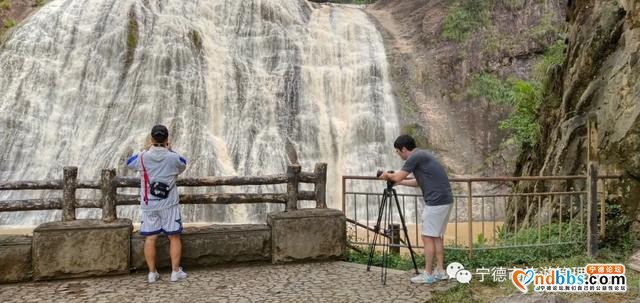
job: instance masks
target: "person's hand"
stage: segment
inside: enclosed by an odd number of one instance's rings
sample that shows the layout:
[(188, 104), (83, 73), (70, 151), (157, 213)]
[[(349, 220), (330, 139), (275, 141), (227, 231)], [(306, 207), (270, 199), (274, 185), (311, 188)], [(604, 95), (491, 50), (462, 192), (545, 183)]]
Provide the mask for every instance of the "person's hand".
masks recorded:
[(388, 177), (387, 178), (387, 174), (386, 172), (382, 170), (378, 170), (376, 175), (378, 179), (382, 180), (386, 180)]

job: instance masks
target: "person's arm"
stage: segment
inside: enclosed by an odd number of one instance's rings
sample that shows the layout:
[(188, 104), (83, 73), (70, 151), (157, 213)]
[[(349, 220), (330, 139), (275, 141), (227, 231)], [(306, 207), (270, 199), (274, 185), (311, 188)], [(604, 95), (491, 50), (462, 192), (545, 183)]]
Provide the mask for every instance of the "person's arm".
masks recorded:
[(176, 153), (178, 156), (178, 167), (179, 173), (182, 173), (186, 169), (187, 161), (185, 158)]
[(140, 159), (139, 155), (141, 154), (135, 154), (127, 159), (126, 163), (127, 167), (134, 170), (139, 171), (141, 170), (140, 165)]
[(391, 181), (396, 184), (398, 184), (405, 185), (401, 183), (409, 174), (409, 172), (403, 170), (399, 170), (399, 171), (393, 173), (387, 172), (383, 172), (383, 174), (378, 178)]
[(418, 185), (416, 179), (412, 178), (410, 178), (401, 181), (395, 184), (400, 185), (412, 187), (418, 187)]

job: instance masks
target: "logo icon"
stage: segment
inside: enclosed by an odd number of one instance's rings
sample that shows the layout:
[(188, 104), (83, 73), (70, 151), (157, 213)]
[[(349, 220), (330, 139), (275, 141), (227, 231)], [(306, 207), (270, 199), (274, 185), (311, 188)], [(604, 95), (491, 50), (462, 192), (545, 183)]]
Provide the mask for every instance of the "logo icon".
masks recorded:
[(471, 272), (467, 270), (459, 270), (456, 274), (456, 280), (460, 283), (462, 283), (469, 284), (472, 278)]
[(468, 284), (472, 278), (472, 275), (470, 271), (466, 270), (464, 270), (464, 266), (461, 263), (457, 262), (452, 262), (447, 266), (446, 270), (447, 274), (449, 277), (449, 279), (456, 279), (459, 283), (463, 283)]
[(460, 263), (456, 262), (452, 262), (447, 266), (446, 271), (450, 279), (452, 279), (456, 278), (456, 276), (457, 272), (464, 269), (464, 266)]
[(525, 270), (519, 269), (512, 271), (512, 282), (521, 292), (525, 293), (529, 292), (528, 291), (527, 285), (531, 283), (534, 279), (535, 271), (532, 269)]

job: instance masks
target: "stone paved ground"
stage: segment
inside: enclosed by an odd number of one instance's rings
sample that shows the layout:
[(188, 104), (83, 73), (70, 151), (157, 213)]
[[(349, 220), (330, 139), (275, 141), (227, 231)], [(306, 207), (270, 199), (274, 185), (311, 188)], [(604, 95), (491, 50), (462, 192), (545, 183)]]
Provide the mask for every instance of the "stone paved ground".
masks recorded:
[(372, 268), (371, 272), (366, 272), (366, 266), (344, 262), (318, 262), (312, 263), (279, 265), (261, 264), (241, 265), (203, 269), (185, 269), (189, 275), (186, 281), (177, 283), (168, 282), (169, 274), (165, 271), (161, 271), (161, 281), (153, 284), (146, 283), (146, 273), (138, 273), (125, 276), (120, 276), (0, 285), (0, 301), (5, 302), (180, 302), (358, 302), (425, 302), (432, 297), (432, 291), (447, 289), (456, 286), (456, 281), (439, 282), (431, 286), (410, 284), (409, 279), (413, 273), (389, 269), (386, 286), (380, 285), (380, 268)]

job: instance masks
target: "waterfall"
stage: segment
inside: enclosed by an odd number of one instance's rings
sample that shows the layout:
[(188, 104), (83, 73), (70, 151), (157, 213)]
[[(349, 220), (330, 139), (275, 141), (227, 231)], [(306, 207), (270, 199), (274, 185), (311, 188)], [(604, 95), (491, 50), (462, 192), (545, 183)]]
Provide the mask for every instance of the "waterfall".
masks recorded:
[[(190, 160), (186, 176), (229, 175), (255, 175), (284, 173), (288, 162), (285, 144), (290, 141), (297, 151), (303, 170), (310, 171), (316, 162), (328, 162), (328, 207), (340, 208), (340, 176), (348, 174), (373, 174), (377, 168), (398, 166), (391, 144), (399, 132), (397, 112), (392, 92), (382, 37), (363, 11), (357, 6), (320, 5), (300, 0), (213, 0), (207, 1), (55, 0), (49, 2), (14, 31), (0, 47), (0, 155), (0, 180), (26, 180), (61, 179), (63, 166), (78, 166), (80, 180), (98, 179), (102, 168), (116, 168), (118, 175), (136, 175), (122, 165), (128, 156), (140, 150), (152, 126), (160, 122), (168, 126), (173, 148)], [(275, 206), (185, 206), (182, 213), (185, 222), (264, 222), (265, 213), (279, 208)], [(0, 214), (0, 225), (31, 225), (59, 219), (60, 211), (33, 211)], [(119, 207), (117, 215), (138, 220), (138, 207)], [(220, 188), (225, 191), (271, 191), (274, 187)], [(0, 200), (33, 195), (33, 193), (0, 192)], [(91, 217), (99, 214), (99, 210), (82, 210), (78, 217)], [(79, 195), (98, 196), (95, 190), (80, 190)], [(59, 197), (59, 191), (46, 194)], [(122, 193), (136, 193), (133, 189)]]

